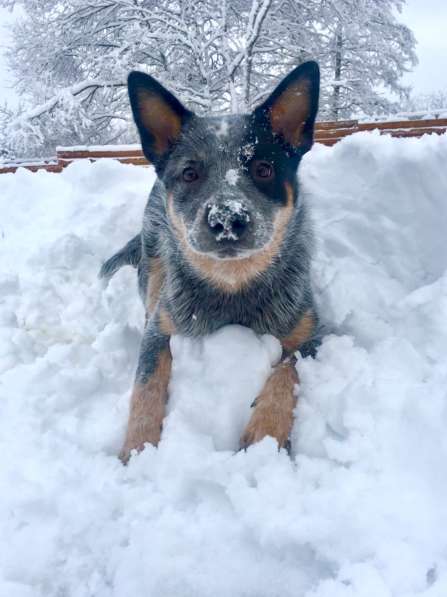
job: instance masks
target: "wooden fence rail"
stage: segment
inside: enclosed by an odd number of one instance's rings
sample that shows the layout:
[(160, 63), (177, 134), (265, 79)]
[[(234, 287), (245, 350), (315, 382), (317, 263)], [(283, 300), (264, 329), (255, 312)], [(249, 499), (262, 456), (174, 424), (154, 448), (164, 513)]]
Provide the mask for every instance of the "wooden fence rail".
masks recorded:
[[(105, 158), (112, 158), (124, 163), (139, 165), (149, 165), (143, 155), (139, 144), (134, 145), (100, 146), (78, 147), (58, 147), (55, 158), (27, 160), (18, 160), (0, 163), (0, 174), (14, 172), (20, 167), (33, 171), (44, 169), (50, 172), (61, 172), (64, 167), (77, 160), (86, 159), (93, 161)], [(420, 137), (425, 134), (443, 134), (447, 132), (447, 119), (443, 119), (360, 123), (356, 120), (352, 120), (328, 122), (318, 122), (316, 126), (315, 141), (329, 146), (334, 144), (345, 137), (358, 132), (365, 131), (379, 130), (381, 135), (386, 134), (396, 137)]]

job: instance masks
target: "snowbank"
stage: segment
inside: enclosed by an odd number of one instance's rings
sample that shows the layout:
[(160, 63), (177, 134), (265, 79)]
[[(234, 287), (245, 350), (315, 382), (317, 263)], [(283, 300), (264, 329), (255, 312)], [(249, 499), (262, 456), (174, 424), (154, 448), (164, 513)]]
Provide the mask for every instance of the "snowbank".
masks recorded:
[(159, 449), (148, 448), (125, 468), (115, 458), (124, 433), (130, 389), (143, 320), (132, 270), (122, 270), (104, 291), (95, 280), (100, 262), (137, 231), (153, 171), (108, 161), (74, 163), (61, 174), (19, 172), (0, 176), (0, 371), (0, 597), (230, 597), (445, 597), (447, 593), (447, 250), (447, 136), (404, 140), (365, 134), (353, 135), (331, 148), (316, 146), (302, 165), (302, 184), (313, 207), (319, 246), (314, 270), (321, 311), (338, 333), (326, 338), (317, 359), (298, 362), (301, 383), (291, 460), (268, 439), (244, 453), (233, 453), (252, 401), (278, 356), (278, 342), (239, 327), (226, 328), (199, 343), (177, 337), (171, 344), (175, 358), (169, 414)]

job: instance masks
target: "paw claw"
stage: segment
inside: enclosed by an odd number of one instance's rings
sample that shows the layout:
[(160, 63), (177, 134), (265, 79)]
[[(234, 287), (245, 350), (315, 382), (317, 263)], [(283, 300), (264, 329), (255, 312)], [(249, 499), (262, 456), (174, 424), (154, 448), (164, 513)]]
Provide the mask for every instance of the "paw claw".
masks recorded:
[(126, 467), (130, 459), (131, 454), (129, 451), (122, 449), (118, 456), (118, 457), (121, 462)]

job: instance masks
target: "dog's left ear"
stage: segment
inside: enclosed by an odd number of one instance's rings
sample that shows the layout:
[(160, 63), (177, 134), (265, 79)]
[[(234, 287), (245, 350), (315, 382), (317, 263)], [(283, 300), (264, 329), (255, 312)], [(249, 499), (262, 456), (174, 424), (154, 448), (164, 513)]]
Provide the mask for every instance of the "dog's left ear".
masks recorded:
[(284, 141), (294, 150), (308, 151), (311, 147), (313, 142), (314, 126), (318, 108), (320, 77), (318, 64), (312, 60), (301, 64), (286, 76), (264, 103), (253, 111), (255, 119), (263, 128), (269, 128), (275, 136)]
[(141, 139), (143, 151), (147, 159), (157, 167), (161, 165), (178, 139), (183, 125), (188, 119), (193, 114), (183, 106), (178, 99), (151, 76), (134, 70), (128, 77), (128, 91), (133, 114)]

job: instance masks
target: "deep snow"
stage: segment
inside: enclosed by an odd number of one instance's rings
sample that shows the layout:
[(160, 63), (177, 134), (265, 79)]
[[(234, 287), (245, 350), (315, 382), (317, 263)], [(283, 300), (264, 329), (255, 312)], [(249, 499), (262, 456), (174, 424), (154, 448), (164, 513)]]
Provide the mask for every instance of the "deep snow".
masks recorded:
[(173, 338), (174, 366), (169, 413), (159, 449), (149, 447), (124, 468), (116, 458), (125, 428), (129, 396), (143, 320), (133, 269), (122, 270), (104, 290), (95, 278), (101, 262), (138, 230), (153, 171), (112, 161), (74, 163), (61, 174), (19, 172), (0, 176), (0, 372), (0, 597), (414, 597), (447, 596), (447, 250), (447, 135), (398, 140), (366, 133), (347, 138), (332, 148), (316, 145), (301, 167), (302, 188), (313, 208), (318, 245), (315, 263), (315, 280), (322, 315), (337, 332), (325, 339), (316, 360), (299, 360), (300, 388), (291, 459), (268, 439), (244, 452), (233, 453), (253, 400), (278, 356), (278, 341), (239, 327), (228, 327), (201, 341)]

